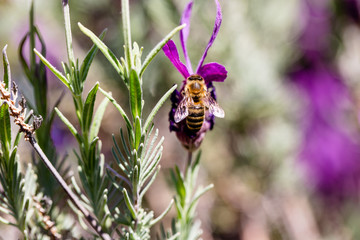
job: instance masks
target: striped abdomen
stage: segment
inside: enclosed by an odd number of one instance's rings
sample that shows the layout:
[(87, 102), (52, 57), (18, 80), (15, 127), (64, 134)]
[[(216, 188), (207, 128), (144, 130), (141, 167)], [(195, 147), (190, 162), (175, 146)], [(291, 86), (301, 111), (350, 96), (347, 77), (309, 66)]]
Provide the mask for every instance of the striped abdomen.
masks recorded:
[(195, 133), (199, 131), (201, 128), (204, 120), (205, 112), (205, 108), (201, 104), (197, 105), (189, 106), (188, 109), (189, 114), (186, 119), (186, 123), (189, 130)]

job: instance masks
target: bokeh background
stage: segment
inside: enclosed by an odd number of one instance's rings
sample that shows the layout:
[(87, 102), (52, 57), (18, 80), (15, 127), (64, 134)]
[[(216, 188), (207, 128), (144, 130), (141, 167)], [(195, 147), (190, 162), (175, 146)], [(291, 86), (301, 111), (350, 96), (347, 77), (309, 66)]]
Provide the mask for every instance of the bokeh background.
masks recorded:
[[(225, 119), (217, 119), (213, 131), (208, 132), (203, 144), (199, 185), (214, 183), (215, 188), (203, 196), (198, 207), (198, 215), (202, 222), (203, 239), (240, 239), (244, 240), (289, 239), (360, 239), (360, 210), (359, 206), (360, 182), (360, 131), (358, 118), (360, 98), (360, 4), (358, 0), (220, 0), (223, 14), (223, 22), (218, 36), (207, 57), (206, 62), (216, 61), (227, 67), (228, 77), (225, 82), (216, 84), (218, 101), (226, 113)], [(118, 56), (122, 56), (121, 5), (119, 0), (70, 0), (75, 55), (81, 59), (90, 47), (92, 42), (79, 30), (76, 23), (80, 22), (98, 35), (106, 27), (108, 31), (104, 41)], [(187, 0), (130, 0), (132, 37), (144, 50), (144, 55), (164, 36), (177, 25)], [(0, 0), (0, 46), (7, 44), (13, 79), (18, 83), (23, 94), (31, 99), (32, 91), (22, 72), (17, 51), (21, 39), (28, 29), (30, 0)], [(187, 154), (168, 127), (168, 114), (171, 102), (166, 102), (155, 119), (155, 125), (165, 137), (164, 152), (161, 162), (162, 171), (147, 195), (147, 205), (158, 214), (166, 207), (174, 193), (169, 183), (169, 169), (177, 164), (184, 169)], [(35, 20), (45, 40), (48, 57), (52, 63), (60, 68), (60, 61), (66, 61), (65, 42), (61, 1), (35, 0)], [(150, 110), (163, 93), (175, 83), (181, 83), (181, 76), (161, 52), (151, 64), (144, 77), (145, 112)], [(215, 3), (210, 0), (195, 0), (188, 44), (191, 59), (196, 63), (202, 54), (210, 37), (215, 17)], [(87, 85), (88, 90), (97, 80), (105, 90), (112, 91), (115, 97), (126, 109), (129, 104), (124, 86), (111, 66), (102, 55), (98, 54), (89, 75)], [(117, 135), (124, 124), (122, 119), (114, 108), (109, 105), (100, 133), (106, 161), (111, 162), (111, 133)], [(76, 158), (71, 154), (75, 141), (60, 120), (56, 118), (52, 133), (59, 155), (69, 154), (68, 164), (76, 167)], [(69, 118), (75, 120), (71, 97), (59, 81), (48, 72), (49, 82), (49, 101), (51, 106), (61, 94), (66, 92), (59, 109)], [(0, 225), (0, 239), (16, 237), (16, 230)], [(21, 161), (31, 161), (31, 153), (26, 143), (21, 143)], [(165, 222), (166, 227), (174, 215), (171, 211)], [(177, 34), (173, 39), (179, 43)], [(98, 102), (103, 98), (99, 93)]]

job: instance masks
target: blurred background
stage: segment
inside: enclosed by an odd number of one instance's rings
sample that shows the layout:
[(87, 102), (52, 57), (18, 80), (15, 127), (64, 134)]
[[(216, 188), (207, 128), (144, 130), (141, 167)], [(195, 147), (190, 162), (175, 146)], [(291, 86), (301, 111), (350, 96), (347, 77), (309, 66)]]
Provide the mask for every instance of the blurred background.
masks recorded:
[[(213, 131), (208, 132), (203, 144), (199, 185), (214, 183), (215, 188), (203, 196), (198, 207), (198, 215), (202, 222), (203, 239), (215, 240), (220, 239), (262, 240), (271, 239), (360, 239), (360, 210), (359, 206), (360, 182), (360, 130), (359, 125), (360, 89), (360, 2), (356, 0), (219, 0), (222, 6), (223, 22), (218, 36), (205, 62), (218, 61), (228, 69), (228, 77), (224, 83), (215, 83), (219, 103), (227, 113), (225, 119), (217, 119)], [(121, 5), (119, 0), (70, 0), (75, 56), (82, 59), (93, 43), (79, 30), (76, 23), (80, 22), (98, 35), (104, 28), (108, 29), (104, 42), (114, 51), (117, 56), (122, 56)], [(144, 56), (164, 36), (177, 25), (187, 0), (130, 0), (132, 33), (133, 41), (144, 47)], [(7, 44), (13, 79), (19, 84), (21, 92), (31, 100), (32, 91), (23, 74), (17, 53), (20, 40), (28, 30), (29, 0), (0, 0), (0, 46)], [(174, 193), (169, 183), (169, 170), (176, 164), (184, 168), (187, 154), (173, 133), (169, 132), (168, 114), (170, 107), (169, 100), (161, 109), (155, 120), (155, 125), (165, 137), (164, 152), (161, 162), (162, 171), (147, 195), (147, 204), (157, 215), (167, 206)], [(35, 21), (38, 26), (47, 46), (47, 55), (51, 62), (60, 69), (60, 61), (66, 61), (65, 42), (61, 1), (35, 0)], [(180, 83), (182, 77), (161, 52), (150, 65), (144, 76), (145, 113), (149, 112), (163, 93), (175, 83)], [(211, 35), (216, 9), (214, 2), (207, 0), (195, 0), (188, 47), (193, 64), (199, 60)], [(112, 67), (102, 55), (98, 54), (90, 71), (87, 84), (88, 90), (97, 80), (105, 90), (111, 91), (123, 108), (128, 109), (127, 91)], [(100, 134), (107, 163), (113, 161), (111, 134), (117, 135), (124, 122), (115, 109), (109, 104)], [(52, 135), (60, 155), (69, 154), (68, 163), (75, 167), (77, 161), (72, 152), (75, 141), (63, 123), (56, 118)], [(65, 95), (59, 108), (72, 122), (76, 122), (71, 97), (59, 81), (48, 72), (49, 103), (51, 107), (63, 91)], [(31, 161), (31, 153), (26, 143), (22, 143), (21, 161)], [(16, 229), (0, 226), (1, 237), (16, 236)], [(172, 211), (165, 220), (166, 227), (176, 212)], [(99, 93), (97, 103), (104, 97)], [(177, 34), (173, 39), (179, 43)]]

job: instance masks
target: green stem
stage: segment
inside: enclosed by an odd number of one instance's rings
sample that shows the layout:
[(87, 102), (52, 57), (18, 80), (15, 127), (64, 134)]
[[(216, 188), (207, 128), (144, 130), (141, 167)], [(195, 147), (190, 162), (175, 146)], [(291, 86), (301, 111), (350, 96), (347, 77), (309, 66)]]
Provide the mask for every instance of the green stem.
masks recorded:
[(75, 95), (73, 92), (73, 99), (76, 112), (77, 117), (81, 126), (83, 125), (82, 122), (83, 105), (84, 105), (82, 100), (81, 95)]
[(192, 153), (193, 152), (189, 151), (188, 152), (187, 162), (184, 170), (184, 179), (186, 179), (186, 177), (189, 167), (191, 167), (192, 161)]
[(127, 0), (123, 0), (121, 1), (122, 5), (122, 15), (123, 27), (123, 31), (125, 50), (125, 58), (126, 62), (128, 65), (128, 71), (129, 73), (132, 68), (132, 58), (131, 53), (132, 55), (131, 46), (131, 33), (130, 20), (129, 5), (129, 1)]

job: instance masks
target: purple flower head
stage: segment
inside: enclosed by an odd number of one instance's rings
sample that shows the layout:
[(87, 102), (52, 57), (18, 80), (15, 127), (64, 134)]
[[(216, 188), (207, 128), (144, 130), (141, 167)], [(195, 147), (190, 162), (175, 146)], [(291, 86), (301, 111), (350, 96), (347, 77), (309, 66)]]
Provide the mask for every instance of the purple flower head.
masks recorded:
[[(333, 64), (333, 51), (337, 49), (331, 41), (334, 27), (334, 23), (338, 24), (337, 17), (331, 9), (330, 1), (321, 1), (301, 0), (302, 6), (301, 18), (303, 29), (297, 43), (303, 57), (293, 66), (290, 77), (296, 88), (301, 94), (301, 98), (305, 100), (303, 116), (301, 124), (303, 137), (299, 155), (300, 164), (304, 167), (306, 179), (323, 199), (333, 203), (342, 203), (338, 200), (344, 200), (350, 197), (358, 197), (360, 186), (360, 135), (354, 122), (352, 113), (355, 103), (352, 98), (351, 92), (343, 79)], [(355, 0), (346, 0), (341, 3), (355, 8), (357, 4)]]
[(187, 50), (186, 44), (190, 29), (190, 20), (193, 3), (193, 1), (189, 2), (184, 11), (180, 23), (187, 25), (180, 32), (180, 40), (186, 64), (181, 62), (177, 48), (174, 42), (171, 40), (162, 48), (165, 54), (183, 77), (183, 83), (180, 92), (176, 90), (173, 93), (171, 97), (172, 104), (172, 108), (169, 114), (170, 127), (170, 131), (175, 131), (178, 138), (185, 148), (191, 151), (196, 150), (200, 145), (207, 131), (212, 129), (214, 124), (214, 114), (206, 113), (203, 124), (200, 130), (195, 133), (190, 131), (187, 127), (185, 120), (176, 123), (174, 119), (174, 115), (177, 108), (183, 97), (182, 93), (186, 84), (186, 79), (192, 75), (196, 74), (201, 76), (204, 80), (208, 91), (212, 98), (216, 99), (215, 89), (212, 83), (213, 81), (222, 82), (227, 78), (227, 72), (224, 66), (215, 62), (204, 64), (204, 61), (207, 55), (208, 50), (212, 45), (218, 33), (222, 19), (221, 8), (218, 0), (215, 0), (217, 8), (217, 12), (213, 31), (211, 37), (199, 62), (195, 72), (193, 71)]
[(323, 196), (339, 199), (346, 197), (357, 195), (357, 189), (359, 189), (360, 169), (358, 162), (360, 155), (360, 143), (356, 140), (360, 136), (352, 129), (350, 124), (344, 124), (343, 120), (347, 112), (346, 106), (350, 98), (348, 90), (336, 72), (328, 66), (319, 65), (301, 69), (291, 75), (294, 82), (308, 102), (305, 111), (303, 122), (303, 127), (304, 138), (300, 155), (300, 159), (305, 168), (308, 179)]

